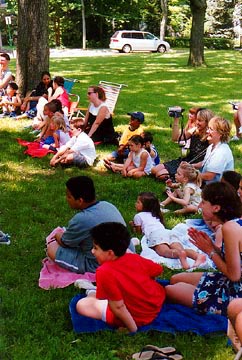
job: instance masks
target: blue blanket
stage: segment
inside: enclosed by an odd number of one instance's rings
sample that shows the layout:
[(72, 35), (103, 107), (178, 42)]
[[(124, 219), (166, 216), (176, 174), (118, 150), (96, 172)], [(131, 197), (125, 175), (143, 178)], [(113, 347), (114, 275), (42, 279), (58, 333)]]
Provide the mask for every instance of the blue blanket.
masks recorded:
[[(174, 333), (181, 332), (192, 332), (199, 335), (204, 335), (210, 333), (215, 333), (222, 332), (226, 333), (227, 329), (227, 318), (222, 316), (213, 314), (199, 315), (192, 309), (181, 305), (165, 303), (160, 312), (153, 322), (148, 325), (140, 327), (137, 331), (142, 332), (146, 332), (150, 330), (154, 330), (162, 332)], [(69, 306), (74, 332), (79, 333), (91, 333), (103, 330), (116, 330), (112, 327), (100, 320), (97, 320), (80, 315), (76, 312), (76, 304), (79, 299), (84, 297), (87, 295), (77, 294), (71, 301)]]

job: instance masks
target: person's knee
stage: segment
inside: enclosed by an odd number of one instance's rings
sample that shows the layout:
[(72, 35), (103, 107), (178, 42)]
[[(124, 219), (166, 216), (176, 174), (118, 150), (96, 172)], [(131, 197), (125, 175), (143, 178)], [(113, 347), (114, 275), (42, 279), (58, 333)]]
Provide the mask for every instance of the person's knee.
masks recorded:
[(242, 312), (242, 299), (234, 299), (229, 303), (227, 311), (229, 319), (235, 320), (236, 316), (241, 312)]

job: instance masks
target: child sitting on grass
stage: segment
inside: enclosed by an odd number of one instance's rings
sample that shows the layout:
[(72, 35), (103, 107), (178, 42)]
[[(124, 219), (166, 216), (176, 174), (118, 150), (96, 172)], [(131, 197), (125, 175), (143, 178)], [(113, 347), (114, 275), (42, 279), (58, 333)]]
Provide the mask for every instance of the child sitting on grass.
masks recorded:
[(160, 210), (160, 206), (159, 201), (155, 194), (151, 192), (141, 192), (138, 197), (135, 205), (137, 213), (134, 218), (130, 223), (134, 230), (136, 232), (145, 236), (148, 247), (154, 250), (159, 255), (168, 258), (179, 259), (183, 268), (188, 270), (190, 267), (187, 261), (187, 256), (195, 260), (193, 266), (194, 268), (199, 266), (206, 261), (206, 256), (191, 249), (184, 249), (182, 245), (179, 241), (174, 241), (170, 235), (169, 230), (166, 230), (163, 224), (163, 216)]
[(144, 143), (144, 139), (139, 135), (133, 135), (129, 141), (129, 147), (130, 151), (127, 159), (124, 164), (117, 164), (104, 159), (104, 164), (106, 168), (114, 172), (120, 172), (125, 177), (130, 177), (139, 178), (143, 176), (149, 175), (151, 173), (151, 169), (153, 165), (151, 157), (147, 150), (143, 148)]
[(88, 166), (92, 166), (96, 157), (95, 145), (93, 141), (80, 127), (79, 121), (73, 124), (74, 129), (71, 132), (71, 137), (69, 141), (64, 145), (60, 147), (58, 151), (53, 157), (50, 162), (50, 165), (54, 167), (59, 163), (63, 166), (75, 165), (80, 168), (86, 167)]
[(15, 118), (17, 114), (17, 112), (20, 108), (22, 102), (20, 97), (18, 93), (17, 94), (18, 86), (15, 82), (10, 82), (7, 87), (6, 90), (6, 95), (2, 97), (2, 99), (0, 103), (1, 108), (2, 106), (3, 112), (2, 117), (11, 117)]
[(126, 227), (120, 223), (111, 222), (98, 225), (91, 230), (91, 234), (93, 238), (93, 247), (92, 252), (100, 266), (96, 269), (96, 278), (97, 288), (96, 292), (90, 291), (86, 297), (78, 301), (76, 308), (79, 314), (89, 317), (102, 320), (115, 327), (125, 327), (131, 332), (136, 332), (138, 327), (148, 324), (153, 321), (158, 314), (165, 300), (165, 291), (163, 287), (155, 281), (155, 277), (161, 274), (163, 270), (161, 266), (136, 254), (126, 252), (130, 242), (130, 236)]
[(107, 160), (110, 161), (114, 161), (118, 163), (125, 163), (123, 162), (127, 159), (129, 152), (129, 146), (128, 146), (130, 138), (135, 135), (142, 135), (144, 131), (144, 130), (141, 124), (143, 124), (145, 119), (144, 115), (143, 113), (138, 111), (138, 112), (127, 113), (127, 115), (130, 115), (130, 120), (129, 125), (125, 128), (123, 133), (120, 139), (118, 148), (110, 154), (108, 155)]
[(157, 150), (154, 144), (153, 143), (153, 135), (149, 132), (144, 132), (142, 135), (142, 136), (144, 140), (144, 146), (145, 150), (147, 150), (151, 157), (153, 162), (153, 166), (155, 166), (159, 164), (160, 162), (159, 155)]
[(198, 210), (198, 206), (201, 201), (201, 180), (199, 171), (194, 168), (194, 166), (186, 162), (181, 162), (180, 166), (179, 166), (175, 175), (176, 183), (172, 183), (171, 179), (166, 181), (167, 186), (171, 188), (177, 189), (172, 193), (170, 189), (167, 192), (168, 198), (161, 202), (162, 211), (165, 212), (164, 210), (165, 206), (173, 202), (183, 206), (183, 208), (175, 211), (174, 214), (179, 214), (196, 213)]
[(53, 135), (54, 141), (54, 143), (47, 145), (48, 144), (43, 145), (43, 148), (46, 148), (56, 152), (59, 148), (67, 143), (70, 139), (70, 137), (66, 127), (66, 124), (63, 115), (59, 113), (55, 113), (53, 117), (52, 118), (52, 126), (54, 131)]

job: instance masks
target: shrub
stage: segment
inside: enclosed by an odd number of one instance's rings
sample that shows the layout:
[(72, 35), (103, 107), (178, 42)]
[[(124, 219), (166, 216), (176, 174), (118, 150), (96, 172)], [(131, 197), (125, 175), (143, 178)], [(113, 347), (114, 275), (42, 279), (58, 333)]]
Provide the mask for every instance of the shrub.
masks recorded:
[[(217, 38), (213, 37), (215, 38), (204, 38), (204, 45), (207, 49), (211, 49), (220, 50), (225, 49), (225, 50), (234, 48), (234, 44), (233, 40), (226, 38)], [(183, 48), (189, 48), (190, 46), (190, 38), (182, 38), (166, 37), (167, 42), (168, 41), (172, 48), (177, 48), (175, 47)]]

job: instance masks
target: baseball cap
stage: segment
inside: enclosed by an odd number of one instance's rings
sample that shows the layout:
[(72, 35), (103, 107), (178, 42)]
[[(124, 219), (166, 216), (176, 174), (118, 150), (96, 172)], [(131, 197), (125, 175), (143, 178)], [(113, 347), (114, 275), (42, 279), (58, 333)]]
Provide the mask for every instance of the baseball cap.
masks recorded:
[(129, 115), (134, 118), (136, 119), (141, 123), (145, 122), (144, 121), (144, 114), (141, 112), (133, 112), (131, 113), (127, 113), (127, 115)]

